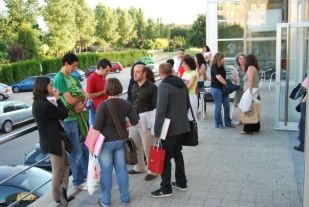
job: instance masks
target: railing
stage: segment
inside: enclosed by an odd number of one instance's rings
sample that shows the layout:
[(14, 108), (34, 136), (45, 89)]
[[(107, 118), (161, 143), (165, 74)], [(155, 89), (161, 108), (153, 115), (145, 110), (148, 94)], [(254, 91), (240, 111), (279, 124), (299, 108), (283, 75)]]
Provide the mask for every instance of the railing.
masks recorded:
[[(3, 137), (0, 141), (0, 145), (4, 144), (20, 137), (35, 131), (38, 129), (36, 124), (32, 124), (32, 126), (27, 127), (27, 128), (20, 131)], [(0, 186), (10, 180), (19, 175), (23, 173), (42, 162), (51, 157), (50, 156), (50, 155), (46, 157), (31, 165), (25, 169), (5, 179), (1, 181), (0, 182)], [(12, 207), (15, 206), (25, 199), (29, 196), (36, 191), (41, 188), (52, 180), (52, 178), (41, 185), (32, 190), (18, 200), (17, 200), (8, 206), (8, 207)], [(127, 90), (126, 90), (120, 95), (122, 96), (126, 94), (127, 94)], [(155, 80), (158, 81), (159, 79), (157, 76)]]

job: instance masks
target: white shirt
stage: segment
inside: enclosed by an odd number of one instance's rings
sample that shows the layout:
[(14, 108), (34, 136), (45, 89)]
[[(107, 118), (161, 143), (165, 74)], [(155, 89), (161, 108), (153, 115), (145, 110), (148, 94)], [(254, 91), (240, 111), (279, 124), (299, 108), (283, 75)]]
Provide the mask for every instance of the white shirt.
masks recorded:
[(177, 74), (181, 64), (182, 60), (180, 58), (179, 60), (177, 56), (176, 56), (172, 59), (174, 60), (174, 64), (173, 69), (176, 73)]

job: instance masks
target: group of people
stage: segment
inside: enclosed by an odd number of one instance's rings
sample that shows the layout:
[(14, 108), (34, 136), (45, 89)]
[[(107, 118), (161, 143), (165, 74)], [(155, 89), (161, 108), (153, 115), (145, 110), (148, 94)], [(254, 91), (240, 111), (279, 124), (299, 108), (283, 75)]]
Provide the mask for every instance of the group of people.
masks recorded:
[[(78, 57), (72, 53), (67, 53), (62, 60), (62, 67), (53, 80), (45, 76), (38, 77), (34, 85), (33, 96), (33, 114), (38, 127), (42, 153), (50, 153), (52, 165), (52, 194), (55, 202), (67, 207), (69, 201), (74, 198), (67, 195), (70, 167), (72, 174), (74, 187), (78, 190), (87, 190), (86, 184), (89, 154), (93, 154), (94, 148), (94, 137), (100, 133), (104, 135), (105, 139), (98, 159), (101, 169), (100, 177), (101, 191), (99, 202), (99, 206), (111, 206), (112, 173), (114, 168), (117, 176), (121, 203), (125, 205), (130, 202), (129, 185), (129, 174), (147, 173), (144, 180), (149, 181), (159, 176), (147, 169), (147, 162), (151, 146), (159, 139), (165, 117), (169, 118), (171, 123), (165, 140), (161, 140), (163, 149), (167, 150), (166, 154), (163, 173), (161, 175), (161, 187), (151, 193), (151, 197), (161, 197), (172, 196), (172, 186), (182, 190), (187, 190), (187, 180), (185, 175), (184, 162), (182, 152), (182, 140), (186, 133), (190, 131), (189, 119), (187, 115), (189, 104), (189, 92), (188, 84), (178, 77), (173, 75), (172, 64), (164, 63), (159, 66), (159, 73), (162, 83), (157, 87), (154, 83), (154, 76), (151, 70), (142, 62), (135, 63), (132, 68), (132, 79), (129, 84), (127, 101), (120, 98), (123, 88), (118, 78), (105, 78), (111, 67), (110, 61), (106, 59), (100, 60), (97, 66), (97, 70), (87, 79), (87, 87), (85, 92), (78, 79), (71, 75), (72, 71), (78, 67)], [(124, 154), (124, 143), (113, 119), (116, 114), (123, 129), (134, 141), (137, 147), (138, 163), (128, 172)], [(92, 101), (94, 110), (93, 131), (89, 148), (85, 146), (84, 115), (86, 104), (90, 98)], [(176, 164), (176, 182), (171, 182), (171, 161), (173, 157)], [(195, 66), (194, 60), (189, 59), (185, 68)], [(116, 109), (113, 115), (110, 109), (109, 105)], [(155, 117), (150, 119), (148, 115)], [(156, 123), (150, 123), (153, 119)]]

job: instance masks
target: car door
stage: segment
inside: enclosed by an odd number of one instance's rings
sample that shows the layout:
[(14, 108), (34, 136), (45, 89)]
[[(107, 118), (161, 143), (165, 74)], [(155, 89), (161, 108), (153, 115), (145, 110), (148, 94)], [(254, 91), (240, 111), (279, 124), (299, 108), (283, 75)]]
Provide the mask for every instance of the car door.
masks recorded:
[(23, 90), (32, 90), (33, 88), (34, 83), (35, 79), (34, 77), (32, 77), (25, 79), (23, 82)]
[(8, 119), (12, 120), (13, 124), (14, 125), (20, 121), (20, 117), (18, 117), (18, 115), (15, 110), (15, 107), (13, 103), (10, 103), (3, 106), (3, 113), (6, 118), (5, 117), (6, 121)]
[(16, 116), (17, 114), (19, 118), (19, 122), (18, 123), (26, 121), (32, 118), (33, 118), (31, 107), (30, 107), (24, 103), (18, 102), (16, 103), (14, 103), (15, 110), (16, 112)]

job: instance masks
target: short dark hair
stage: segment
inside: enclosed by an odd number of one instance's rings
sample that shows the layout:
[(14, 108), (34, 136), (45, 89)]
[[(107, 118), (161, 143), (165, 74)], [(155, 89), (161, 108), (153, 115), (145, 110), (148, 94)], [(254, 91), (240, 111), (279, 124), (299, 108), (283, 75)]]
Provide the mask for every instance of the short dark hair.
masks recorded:
[(163, 63), (159, 65), (159, 72), (161, 72), (166, 75), (172, 75), (173, 71), (172, 66), (170, 63)]
[(112, 96), (119, 95), (122, 93), (123, 89), (123, 88), (120, 82), (117, 78), (108, 78), (107, 81), (105, 88), (105, 92), (108, 96)]
[(64, 55), (62, 61), (62, 65), (65, 65), (65, 63), (69, 63), (67, 64), (71, 65), (75, 62), (78, 62), (79, 61), (77, 56), (73, 53), (68, 53)]
[(180, 51), (185, 52), (185, 49), (183, 48), (178, 48), (177, 51), (179, 52)]
[(169, 59), (165, 62), (171, 64), (173, 68), (174, 64), (174, 60), (173, 59)]
[(251, 54), (250, 54), (246, 56), (246, 60), (245, 71), (247, 71), (247, 69), (251, 66), (255, 67), (257, 70), (260, 70), (259, 66), (258, 61), (255, 55)]
[(132, 67), (131, 68), (131, 72), (130, 73), (131, 77), (133, 77), (134, 71), (134, 67), (137, 65), (142, 65), (146, 66), (147, 65), (143, 62), (139, 61), (135, 63), (134, 63)]
[(207, 49), (206, 50), (205, 52), (210, 52), (210, 49), (207, 45), (203, 46)]
[(44, 99), (48, 96), (48, 92), (47, 87), (51, 80), (49, 77), (45, 76), (40, 76), (36, 78), (33, 89), (33, 99), (35, 100)]
[(109, 66), (110, 67), (112, 67), (111, 63), (108, 59), (104, 58), (100, 60), (97, 66), (97, 68), (98, 70), (101, 66), (104, 70), (105, 69)]
[(195, 60), (191, 57), (192, 56), (186, 55), (183, 60), (183, 62), (189, 66), (191, 70), (196, 70), (196, 65)]

